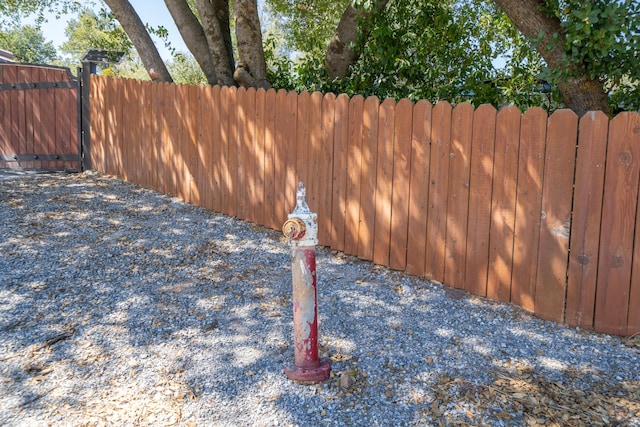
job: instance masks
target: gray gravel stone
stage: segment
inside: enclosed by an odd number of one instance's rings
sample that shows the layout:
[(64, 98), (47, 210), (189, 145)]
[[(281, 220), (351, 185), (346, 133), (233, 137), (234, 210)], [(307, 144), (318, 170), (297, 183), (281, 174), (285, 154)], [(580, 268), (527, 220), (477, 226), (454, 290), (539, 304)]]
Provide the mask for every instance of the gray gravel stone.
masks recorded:
[[(335, 374), (327, 383), (308, 387), (287, 380), (282, 367), (293, 363), (290, 261), (286, 243), (281, 233), (195, 207), (158, 193), (94, 173), (71, 175), (14, 175), (0, 181), (0, 426), (86, 425), (381, 426), (452, 425), (614, 424), (640, 426), (639, 347), (634, 340), (587, 332), (536, 319), (517, 307), (488, 301), (323, 248), (318, 249), (318, 288), (321, 357), (331, 359)], [(355, 381), (347, 388), (340, 388), (339, 372), (349, 372)], [(598, 404), (579, 409), (581, 402), (591, 402), (596, 395)]]

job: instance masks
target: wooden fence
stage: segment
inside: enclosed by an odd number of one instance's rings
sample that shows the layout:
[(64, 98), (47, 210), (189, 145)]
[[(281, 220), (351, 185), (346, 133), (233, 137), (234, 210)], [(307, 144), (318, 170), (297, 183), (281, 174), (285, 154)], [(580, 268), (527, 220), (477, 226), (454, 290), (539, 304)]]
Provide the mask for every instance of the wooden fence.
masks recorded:
[(41, 169), (79, 169), (80, 158), (78, 136), (78, 99), (77, 82), (68, 69), (58, 67), (8, 63), (0, 65), (0, 168)]
[(279, 230), (295, 203), (296, 184), (301, 179), (306, 185), (309, 205), (318, 215), (320, 244), (384, 265), (492, 299), (516, 304), (542, 318), (611, 334), (630, 335), (640, 331), (640, 231), (638, 208), (640, 173), (640, 114), (624, 112), (611, 121), (600, 112), (586, 114), (580, 121), (572, 111), (558, 111), (550, 116), (537, 107), (523, 113), (511, 106), (497, 111), (491, 106), (452, 105), (368, 98), (237, 88), (203, 87), (134, 81), (91, 76), (91, 103), (92, 161), (95, 169), (229, 215)]

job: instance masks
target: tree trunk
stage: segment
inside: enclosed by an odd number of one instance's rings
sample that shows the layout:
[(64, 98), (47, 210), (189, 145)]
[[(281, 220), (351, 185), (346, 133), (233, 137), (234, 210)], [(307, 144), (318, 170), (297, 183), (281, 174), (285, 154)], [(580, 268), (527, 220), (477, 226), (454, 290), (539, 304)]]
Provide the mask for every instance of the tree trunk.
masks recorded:
[(200, 66), (206, 77), (209, 84), (214, 85), (218, 84), (218, 76), (215, 70), (214, 63), (210, 55), (209, 48), (203, 27), (191, 10), (186, 0), (165, 0), (166, 5), (186, 45)]
[[(562, 62), (563, 52), (562, 45), (553, 41), (553, 35), (558, 34), (562, 40), (564, 33), (559, 19), (544, 13), (545, 0), (494, 0), (524, 36), (536, 38), (541, 31), (545, 32), (541, 42), (537, 46), (537, 50), (550, 68), (557, 68), (565, 66)], [(576, 112), (580, 117), (590, 110), (601, 110), (610, 116), (607, 93), (605, 92), (603, 82), (591, 79), (587, 76), (571, 78), (558, 84), (561, 95), (566, 106)]]
[(227, 58), (229, 62), (229, 68), (234, 71), (235, 64), (233, 44), (231, 34), (231, 30), (229, 0), (210, 0), (214, 7), (218, 21), (219, 22), (224, 42), (224, 46), (227, 52)]
[[(358, 59), (359, 53), (349, 45), (355, 42), (358, 35), (358, 27), (361, 20), (366, 18), (373, 13), (357, 9), (350, 3), (342, 15), (337, 28), (329, 43), (325, 58), (326, 65), (329, 81), (349, 76), (349, 67)], [(381, 0), (376, 3), (374, 12), (382, 10), (388, 2), (388, 0)], [(359, 30), (368, 32), (367, 28), (362, 28)]]
[(234, 73), (234, 79), (240, 84), (246, 86), (269, 88), (270, 84), (267, 77), (266, 66), (264, 55), (260, 22), (259, 20), (256, 0), (233, 0), (233, 10), (236, 22), (236, 34), (238, 49), (238, 64)]
[[(231, 86), (236, 84), (233, 78), (233, 63), (234, 65), (233, 51), (230, 46), (229, 17), (228, 2), (216, 2), (222, 4), (214, 6), (210, 0), (196, 0), (195, 3), (201, 20), (209, 51), (218, 80), (216, 84)], [(215, 7), (220, 7), (226, 10), (226, 14), (223, 9), (220, 14), (223, 20), (226, 15), (226, 21), (220, 21), (217, 13)], [(229, 49), (227, 47), (226, 38), (229, 38)], [(225, 29), (228, 37), (225, 37)]]
[(611, 112), (608, 100), (608, 95), (604, 88), (604, 84), (602, 81), (590, 79), (587, 75), (576, 78), (569, 78), (567, 81), (559, 82), (558, 87), (563, 99), (564, 104), (575, 112), (580, 117), (590, 111), (595, 111), (600, 110), (610, 116)]
[(167, 82), (172, 82), (171, 76), (157, 49), (143, 23), (137, 13), (131, 5), (128, 0), (105, 0), (105, 2), (117, 18), (123, 29), (131, 40), (137, 51), (145, 68), (153, 80)]

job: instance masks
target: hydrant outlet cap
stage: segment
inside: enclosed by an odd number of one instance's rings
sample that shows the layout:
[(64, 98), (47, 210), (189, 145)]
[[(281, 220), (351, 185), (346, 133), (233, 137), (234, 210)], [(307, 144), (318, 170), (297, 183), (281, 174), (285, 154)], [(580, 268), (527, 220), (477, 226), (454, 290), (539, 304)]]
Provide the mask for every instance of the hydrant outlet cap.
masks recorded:
[(306, 226), (303, 220), (299, 218), (289, 218), (283, 225), (283, 233), (288, 239), (295, 240), (299, 240), (303, 238), (306, 232)]

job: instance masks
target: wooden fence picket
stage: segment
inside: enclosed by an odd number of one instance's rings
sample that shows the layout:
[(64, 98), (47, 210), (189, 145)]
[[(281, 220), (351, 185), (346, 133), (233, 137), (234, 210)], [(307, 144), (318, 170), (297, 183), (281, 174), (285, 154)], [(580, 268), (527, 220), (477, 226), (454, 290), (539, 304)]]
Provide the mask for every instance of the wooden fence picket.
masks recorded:
[(349, 97), (345, 94), (340, 94), (336, 99), (334, 123), (334, 142), (333, 169), (332, 173), (333, 177), (332, 207), (331, 218), (331, 247), (344, 252), (345, 236), (346, 202), (347, 182), (347, 157), (349, 130)]
[[(20, 153), (27, 153), (29, 152), (26, 141), (26, 118), (24, 112), (26, 107), (25, 92), (22, 91), (13, 93), (16, 94), (12, 97), (11, 112), (12, 139), (19, 142), (18, 146)], [(18, 76), (17, 81), (26, 81), (26, 78), (24, 69), (18, 69), (17, 72)], [(48, 89), (50, 96), (52, 107), (55, 103), (53, 89)], [(55, 135), (52, 135), (51, 140), (49, 145), (52, 150), (55, 150)], [(55, 116), (51, 116), (51, 129), (55, 129)], [(26, 167), (33, 167), (33, 162), (26, 162)]]
[[(20, 98), (24, 103), (21, 115), (24, 121), (21, 124), (21, 132), (25, 133), (20, 141), (21, 145), (21, 153), (34, 153), (43, 152), (35, 145), (39, 145), (39, 130), (34, 129), (36, 124), (36, 119), (34, 115), (35, 108), (27, 108), (27, 106), (32, 106), (40, 100), (37, 91), (25, 91), (20, 93)], [(62, 134), (64, 130), (62, 126), (66, 109), (57, 108), (55, 111), (55, 128), (56, 148), (64, 143)], [(37, 81), (38, 69), (33, 69), (21, 68), (19, 73), (23, 76), (19, 79), (26, 82), (31, 81)], [(33, 161), (25, 162), (25, 167), (30, 168), (38, 168), (42, 166), (40, 161)], [(66, 95), (62, 93), (58, 95), (58, 99)], [(65, 100), (61, 100), (61, 104), (66, 104)]]
[[(249, 184), (252, 178), (250, 174), (251, 166), (251, 160), (253, 147), (248, 146), (253, 143), (252, 139), (252, 122), (249, 116), (248, 103), (250, 97), (246, 88), (242, 87), (237, 89), (236, 109), (237, 113), (236, 117), (237, 131), (237, 153), (236, 162), (237, 172), (235, 192), (237, 195), (237, 217), (241, 219), (248, 220), (249, 213), (248, 204), (248, 196)], [(255, 103), (255, 91), (252, 98)]]
[[(10, 102), (10, 93), (7, 91), (0, 91), (0, 152), (5, 153), (9, 153), (12, 149), (10, 134), (11, 125)], [(7, 67), (0, 67), (0, 81), (8, 81), (8, 77), (4, 77), (8, 69)], [(0, 167), (8, 167), (8, 162), (0, 159)]]
[(371, 96), (365, 99), (363, 113), (362, 146), (361, 190), (359, 215), (360, 221), (358, 229), (358, 257), (367, 260), (372, 260), (374, 252), (374, 233), (376, 210), (376, 170), (378, 147), (378, 118), (380, 103), (377, 97)]
[(544, 155), (547, 121), (547, 115), (545, 111), (539, 108), (533, 108), (526, 111), (521, 120), (521, 125), (516, 204), (516, 212), (514, 232), (514, 247), (512, 279), (511, 301), (532, 312), (535, 310), (535, 295), (536, 271), (538, 251), (538, 240), (540, 225), (542, 185), (544, 166)]
[(363, 118), (364, 98), (360, 95), (352, 97), (349, 104), (348, 128), (347, 149), (347, 164), (346, 168), (347, 178), (345, 204), (345, 229), (344, 252), (350, 255), (357, 255), (358, 245), (358, 231), (360, 219), (359, 214), (359, 210), (361, 194), (362, 148), (362, 124)]
[(276, 230), (277, 228), (275, 213), (275, 136), (276, 92), (272, 89), (267, 91), (265, 98), (265, 131), (264, 166), (264, 209), (265, 225)]
[(227, 207), (228, 215), (232, 217), (237, 217), (238, 213), (237, 209), (238, 203), (238, 149), (239, 145), (238, 140), (238, 121), (237, 123), (238, 111), (240, 102), (243, 98), (244, 92), (244, 88), (230, 87), (227, 94), (228, 98), (228, 115), (227, 119), (228, 133), (227, 158), (228, 183), (227, 190)]
[(413, 275), (421, 276), (425, 274), (428, 205), (429, 201), (430, 142), (431, 138), (431, 117), (432, 105), (426, 101), (419, 101), (413, 106), (411, 152), (411, 160), (410, 187), (408, 228), (409, 232), (407, 244), (407, 259), (406, 272)]
[[(107, 94), (104, 87), (106, 80), (105, 78), (93, 78), (90, 85), (90, 115), (92, 119), (91, 128), (91, 133), (95, 140), (90, 153), (86, 153), (91, 156), (90, 162), (96, 170), (105, 170), (104, 160), (106, 159), (105, 153), (104, 140), (105, 136), (104, 121), (105, 97)], [(0, 92), (0, 117), (2, 117), (2, 92)], [(2, 143), (1, 130), (0, 132), (0, 146)]]
[(162, 85), (156, 84), (150, 84), (153, 98), (151, 117), (153, 133), (150, 137), (150, 143), (152, 147), (151, 153), (152, 157), (151, 162), (151, 168), (149, 171), (149, 186), (157, 191), (161, 186), (160, 177), (160, 171), (164, 168), (160, 151), (162, 142), (162, 135), (164, 123), (163, 115), (164, 103), (164, 99)]
[[(40, 105), (42, 111), (53, 111), (55, 104), (55, 89), (49, 88), (40, 91)], [(54, 135), (50, 131), (41, 133), (42, 138), (41, 145), (48, 152), (56, 152), (55, 141)], [(41, 124), (41, 129), (55, 129), (55, 118), (52, 114), (47, 114), (42, 117)], [(55, 81), (55, 76), (48, 70), (43, 70), (44, 75), (40, 75), (41, 79), (45, 81)], [(46, 161), (42, 166), (46, 168), (53, 167), (56, 163), (52, 161)], [(12, 123), (13, 125), (14, 115), (15, 113), (13, 109), (15, 104), (12, 104)], [(15, 131), (11, 134), (15, 136)]]
[(197, 118), (199, 114), (199, 107), (197, 97), (198, 86), (189, 85), (186, 95), (188, 99), (189, 113), (186, 119), (187, 129), (185, 133), (185, 142), (188, 146), (187, 169), (184, 174), (188, 177), (189, 203), (199, 205), (200, 203), (200, 190), (198, 186), (198, 151), (197, 128)]
[(448, 210), (449, 165), (450, 157), (451, 127), (452, 107), (448, 102), (440, 102), (432, 109), (432, 120), (430, 162), (429, 189), (429, 199), (426, 244), (426, 264), (425, 277), (440, 282), (444, 281), (446, 237), (446, 221)]
[(374, 247), (373, 260), (375, 264), (389, 265), (391, 220), (392, 212), (392, 187), (394, 156), (395, 112), (396, 102), (392, 99), (387, 99), (382, 102), (379, 110), (377, 155), (376, 200), (374, 234)]
[(464, 102), (453, 109), (451, 123), (451, 142), (449, 156), (446, 227), (445, 254), (444, 282), (455, 288), (464, 289), (468, 223), (469, 209), (475, 209), (474, 205), (469, 207), (470, 170), (472, 149), (471, 145), (473, 134), (474, 110), (472, 105)]
[(198, 88), (197, 97), (198, 110), (197, 123), (198, 170), (197, 173), (197, 179), (200, 196), (200, 205), (210, 210), (213, 210), (213, 170), (212, 153), (214, 141), (210, 138), (213, 132), (212, 125), (212, 86), (206, 86), (208, 87)]
[(302, 181), (307, 188), (310, 181), (310, 169), (309, 165), (310, 153), (310, 130), (313, 125), (310, 120), (311, 104), (311, 94), (305, 91), (299, 94), (297, 99), (296, 130), (296, 183)]
[(598, 284), (596, 292), (594, 323), (598, 331), (614, 334), (625, 334), (627, 330), (631, 276), (633, 263), (633, 239), (636, 225), (640, 168), (640, 134), (637, 130), (640, 126), (637, 122), (637, 115), (630, 113), (621, 113), (610, 122), (609, 129), (602, 218), (602, 225), (600, 240), (600, 252), (598, 270)]
[(297, 107), (298, 97), (296, 92), (288, 92), (286, 99), (286, 109), (284, 143), (284, 161), (285, 165), (283, 186), (279, 191), (284, 193), (284, 211), (279, 222), (281, 225), (285, 222), (289, 213), (292, 212), (296, 204), (296, 194), (298, 181), (297, 178), (297, 119)]
[(281, 89), (277, 92), (276, 97), (275, 137), (274, 144), (274, 157), (275, 161), (274, 166), (274, 212), (274, 221), (276, 224), (281, 223), (281, 219), (287, 215), (285, 202), (286, 198), (285, 190), (286, 180), (286, 137), (288, 121), (287, 120), (287, 92)]
[(511, 297), (511, 277), (513, 261), (513, 252), (515, 229), (516, 195), (518, 168), (521, 112), (517, 107), (511, 106), (502, 109), (496, 116), (496, 130), (493, 183), (492, 194), (489, 254), (487, 282), (487, 297), (498, 301), (509, 302)]
[(389, 265), (393, 269), (404, 271), (406, 267), (407, 259), (409, 210), (411, 159), (413, 104), (409, 99), (402, 99), (395, 105), (395, 117), (393, 147), (393, 159), (391, 211)]
[(491, 216), (491, 202), (494, 164), (496, 117), (496, 109), (490, 105), (482, 105), (476, 110), (473, 120), (473, 136), (471, 146), (470, 187), (469, 194), (469, 208), (474, 214), (469, 216), (466, 252), (465, 290), (480, 296), (486, 296), (488, 271)]
[(577, 139), (578, 117), (570, 110), (560, 110), (553, 113), (548, 119), (542, 199), (541, 220), (538, 261), (536, 277), (535, 314), (541, 318), (560, 322), (564, 321), (564, 315), (569, 249), (569, 243), (572, 209), (572, 200)]
[(334, 127), (335, 119), (336, 97), (333, 93), (328, 93), (322, 99), (322, 127), (320, 145), (316, 148), (315, 153), (317, 156), (317, 174), (318, 180), (315, 187), (315, 191), (317, 195), (317, 205), (316, 210), (318, 217), (318, 240), (320, 245), (326, 246), (330, 246), (331, 242), (331, 231), (332, 227), (331, 218), (333, 190), (332, 192), (333, 171)]
[(598, 254), (604, 185), (604, 178), (609, 118), (602, 112), (591, 112), (582, 117), (579, 123), (579, 138), (577, 150), (573, 207), (567, 292), (567, 299), (565, 320), (570, 326), (588, 329), (592, 327), (595, 301), (598, 261)]
[[(633, 336), (640, 333), (640, 199), (637, 203), (635, 223), (633, 258), (632, 263), (632, 274), (630, 284), (628, 302), (628, 315), (626, 321), (626, 333), (624, 330), (625, 322), (624, 318), (620, 319), (620, 327), (616, 329), (619, 334)], [(636, 151), (640, 145), (640, 114), (635, 114), (627, 113), (626, 118), (628, 119), (624, 137), (626, 138), (628, 143), (633, 144)], [(623, 298), (626, 289), (620, 284), (619, 291)], [(636, 169), (640, 168), (640, 159), (636, 158)]]
[(247, 186), (245, 194), (247, 199), (245, 208), (247, 211), (245, 215), (248, 221), (257, 223), (258, 199), (259, 201), (257, 186), (258, 181), (257, 174), (258, 151), (257, 146), (257, 135), (258, 131), (257, 114), (257, 90), (250, 87), (247, 91), (245, 103), (246, 107), (247, 127), (247, 138), (243, 150), (243, 159), (246, 159), (246, 163), (245, 172), (248, 179)]

